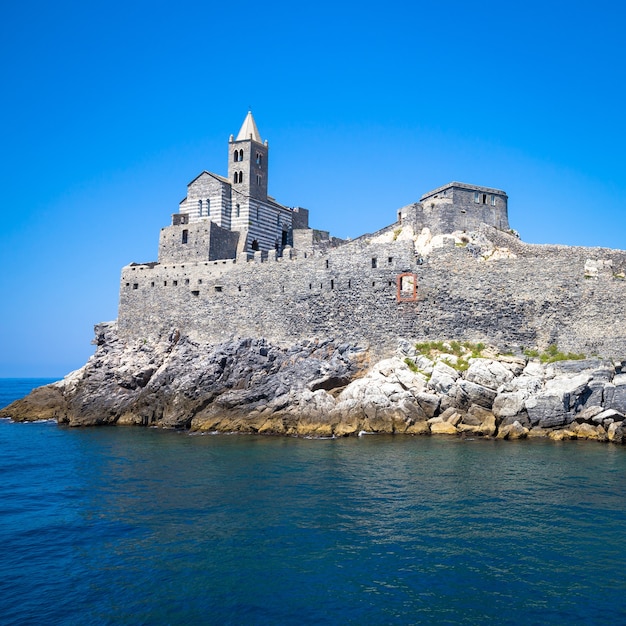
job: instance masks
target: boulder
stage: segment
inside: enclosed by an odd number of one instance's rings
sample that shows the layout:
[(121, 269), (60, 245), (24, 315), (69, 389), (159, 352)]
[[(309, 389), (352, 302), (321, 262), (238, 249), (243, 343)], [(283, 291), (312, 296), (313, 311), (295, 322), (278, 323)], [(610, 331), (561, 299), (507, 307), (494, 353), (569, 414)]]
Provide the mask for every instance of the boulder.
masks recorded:
[(555, 396), (542, 396), (538, 397), (530, 397), (524, 403), (531, 425), (543, 428), (551, 428), (565, 425), (571, 421), (571, 415), (565, 408), (563, 398)]
[(620, 422), (624, 420), (625, 416), (621, 413), (613, 409), (607, 409), (595, 415), (591, 420), (592, 423), (599, 425), (607, 425), (607, 423)]
[(591, 439), (603, 441), (607, 439), (606, 431), (600, 426), (594, 426), (585, 422), (575, 425), (574, 431), (578, 439)]
[(626, 374), (621, 374), (614, 377), (612, 384), (607, 384), (604, 389), (605, 407), (617, 410), (626, 415)]
[(500, 422), (500, 427), (508, 425), (513, 423), (517, 421), (525, 427), (531, 429), (532, 425), (528, 416), (526, 412), (524, 411), (516, 415), (503, 418)]
[(431, 424), (430, 429), (432, 434), (439, 434), (454, 435), (458, 434), (458, 430), (451, 422), (440, 422)]
[(459, 377), (458, 372), (448, 365), (439, 360), (435, 365), (428, 385), (438, 393), (447, 394), (450, 390), (454, 383)]
[(423, 422), (416, 422), (408, 425), (405, 434), (420, 435), (427, 435), (431, 433), (429, 426), (427, 422), (421, 421)]
[(521, 413), (525, 408), (524, 402), (525, 400), (525, 394), (519, 391), (514, 392), (499, 393), (494, 400), (492, 408), (493, 414), (499, 418), (513, 417)]
[(497, 439), (507, 439), (509, 440), (525, 438), (530, 430), (524, 427), (517, 420), (511, 424), (509, 424), (500, 428), (497, 434)]
[(458, 388), (467, 396), (470, 405), (475, 404), (490, 409), (497, 394), (495, 390), (489, 388), (460, 378), (457, 383)]
[(551, 440), (558, 441), (566, 440), (571, 439), (576, 439), (576, 434), (573, 430), (569, 429), (559, 429), (555, 430), (548, 431), (548, 436)]
[(472, 359), (471, 363), (464, 376), (465, 380), (487, 388), (492, 390), (496, 390), (502, 385), (512, 380), (514, 376), (512, 372), (501, 363), (493, 360), (480, 358), (482, 359)]
[(487, 409), (478, 405), (472, 405), (467, 412), (467, 413), (462, 419), (463, 423), (469, 425), (480, 426), (488, 417), (492, 417), (493, 413)]
[(498, 361), (505, 367), (516, 377), (520, 376), (526, 366), (526, 359), (522, 357), (519, 357), (511, 355), (501, 355), (497, 357)]
[(614, 443), (626, 443), (626, 427), (623, 421), (621, 422), (614, 422), (609, 425), (607, 429), (607, 436), (608, 440)]
[(495, 416), (490, 412), (485, 418), (479, 427), (479, 432), (485, 436), (491, 436), (495, 435), (497, 429), (496, 420)]
[(550, 431), (547, 429), (545, 429), (537, 427), (532, 427), (527, 434), (528, 439), (529, 438), (547, 438)]

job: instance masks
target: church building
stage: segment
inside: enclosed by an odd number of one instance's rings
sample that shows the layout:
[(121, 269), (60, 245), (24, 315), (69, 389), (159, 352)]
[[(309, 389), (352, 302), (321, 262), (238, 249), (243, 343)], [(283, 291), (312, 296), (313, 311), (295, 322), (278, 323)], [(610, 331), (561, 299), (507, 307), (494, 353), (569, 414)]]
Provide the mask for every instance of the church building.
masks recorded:
[(258, 251), (275, 251), (280, 255), (285, 247), (293, 245), (293, 229), (308, 229), (308, 211), (299, 207), (291, 208), (280, 204), (268, 194), (268, 164), (269, 148), (267, 140), (263, 141), (251, 112), (248, 113), (236, 138), (231, 134), (228, 145), (228, 178), (204, 170), (187, 185), (187, 196), (180, 202), (179, 212), (173, 215), (172, 225), (161, 230), (159, 249), (159, 262), (204, 261), (233, 258)]

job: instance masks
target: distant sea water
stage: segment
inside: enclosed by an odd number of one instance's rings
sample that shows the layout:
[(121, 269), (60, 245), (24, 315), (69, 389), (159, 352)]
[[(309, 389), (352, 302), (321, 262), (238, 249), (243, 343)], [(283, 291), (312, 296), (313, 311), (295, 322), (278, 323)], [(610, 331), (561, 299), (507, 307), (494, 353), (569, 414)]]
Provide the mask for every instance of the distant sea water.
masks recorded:
[[(585, 442), (497, 441), (434, 437), (371, 436), (332, 440), (190, 434), (132, 427), (69, 429), (50, 423), (16, 424), (0, 421), (0, 624), (13, 624), (615, 624), (626, 623), (626, 447)], [(3, 405), (42, 381), (2, 380), (0, 395)]]

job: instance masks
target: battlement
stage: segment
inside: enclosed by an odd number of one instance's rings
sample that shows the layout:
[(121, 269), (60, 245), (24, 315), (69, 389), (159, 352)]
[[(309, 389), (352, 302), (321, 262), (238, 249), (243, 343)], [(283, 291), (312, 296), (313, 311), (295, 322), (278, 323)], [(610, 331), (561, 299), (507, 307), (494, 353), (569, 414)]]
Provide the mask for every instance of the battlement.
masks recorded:
[[(262, 141), (250, 113), (238, 137), (229, 141), (229, 179), (204, 171), (188, 185), (188, 192), (171, 224), (161, 229), (158, 262), (128, 265), (122, 269), (118, 324), (122, 338), (152, 337), (175, 328), (196, 341), (219, 342), (236, 337), (263, 337), (281, 344), (311, 338), (329, 338), (365, 345), (378, 357), (393, 352), (399, 337), (421, 341), (446, 338), (506, 346), (545, 346), (553, 342), (566, 350), (607, 355), (626, 352), (626, 331), (614, 311), (619, 311), (626, 296), (626, 252), (525, 244), (509, 234), (507, 193), (495, 188), (452, 182), (421, 195), (420, 201), (397, 210), (398, 220), (374, 233), (349, 241), (334, 238), (326, 231), (310, 229), (307, 209), (285, 207), (269, 196), (261, 179), (255, 192), (245, 178), (258, 171), (267, 176), (268, 144)], [(425, 252), (419, 246), (424, 236), (439, 240)]]

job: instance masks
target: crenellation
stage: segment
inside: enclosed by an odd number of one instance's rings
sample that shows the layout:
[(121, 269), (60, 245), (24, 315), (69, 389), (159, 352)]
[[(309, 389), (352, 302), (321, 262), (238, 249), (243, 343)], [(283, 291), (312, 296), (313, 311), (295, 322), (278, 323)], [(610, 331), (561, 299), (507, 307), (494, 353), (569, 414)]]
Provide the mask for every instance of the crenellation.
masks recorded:
[[(626, 331), (619, 315), (626, 297), (626, 251), (525, 243), (509, 233), (507, 194), (499, 189), (453, 182), (433, 190), (395, 212), (396, 221), (374, 233), (346, 242), (309, 227), (307, 209), (285, 207), (258, 190), (248, 195), (250, 182), (230, 182), (239, 167), (252, 174), (260, 167), (266, 177), (268, 151), (250, 115), (241, 129), (252, 132), (229, 143), (229, 179), (205, 172), (189, 184), (188, 195), (168, 226), (161, 230), (158, 262), (128, 265), (122, 270), (118, 325), (123, 338), (155, 337), (174, 328), (198, 341), (217, 342), (236, 337), (262, 337), (280, 344), (313, 337), (326, 337), (368, 346), (374, 355), (384, 356), (394, 350), (399, 337), (415, 340), (448, 339), (496, 344), (502, 349), (514, 346), (544, 347), (554, 342), (563, 350), (611, 355), (626, 353)], [(410, 298), (399, 297), (402, 276), (416, 282), (415, 294), (409, 289)], [(207, 215), (201, 214), (199, 200), (208, 199)], [(213, 214), (213, 198), (219, 196), (219, 213)], [(256, 147), (262, 146), (260, 163), (256, 163)], [(246, 163), (252, 153), (255, 164)]]

